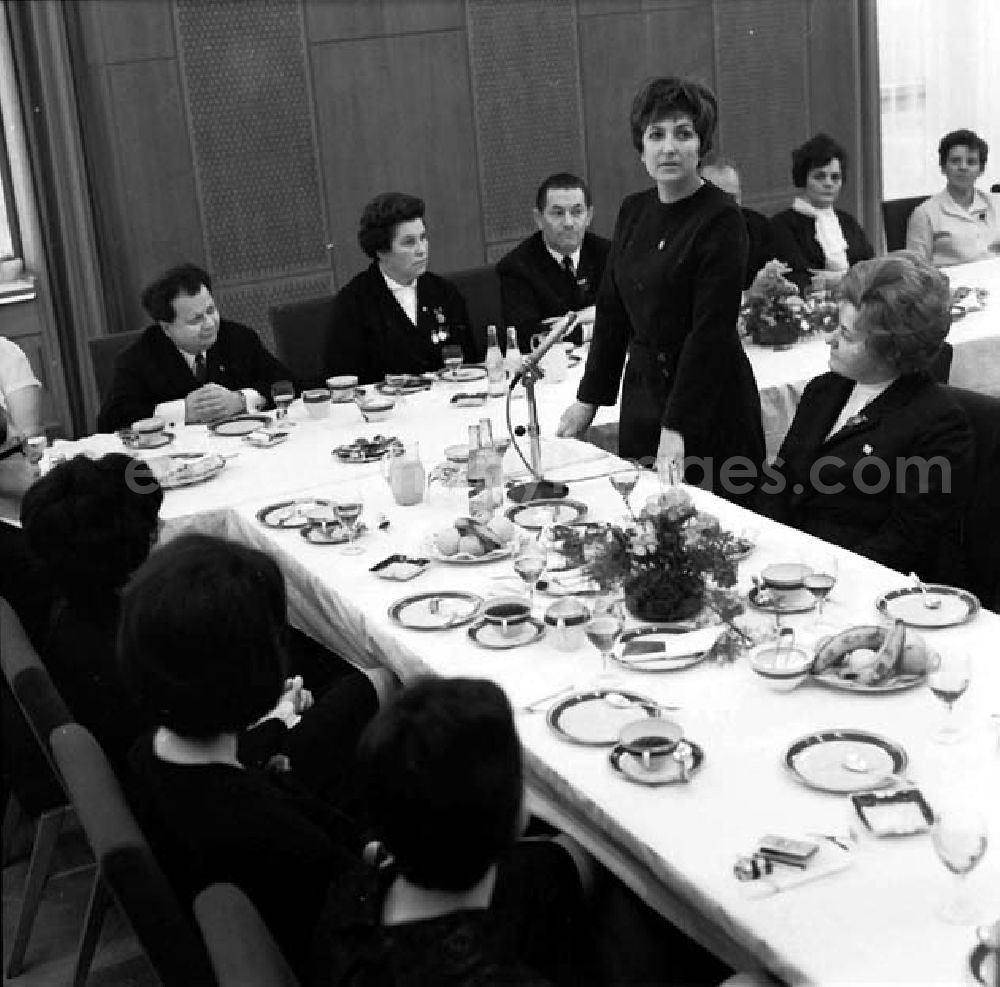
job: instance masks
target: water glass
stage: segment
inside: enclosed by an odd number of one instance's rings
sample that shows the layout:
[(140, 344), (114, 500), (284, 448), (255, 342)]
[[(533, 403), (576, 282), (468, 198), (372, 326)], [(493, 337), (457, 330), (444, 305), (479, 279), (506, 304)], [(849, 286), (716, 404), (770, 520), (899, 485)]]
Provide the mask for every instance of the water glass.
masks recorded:
[(953, 896), (939, 908), (938, 914), (947, 922), (958, 925), (975, 925), (980, 919), (980, 911), (976, 903), (968, 897), (965, 882), (966, 876), (974, 869), (985, 854), (988, 843), (988, 831), (984, 816), (975, 809), (965, 806), (949, 806), (936, 813), (931, 833), (934, 849), (942, 863), (956, 878)]

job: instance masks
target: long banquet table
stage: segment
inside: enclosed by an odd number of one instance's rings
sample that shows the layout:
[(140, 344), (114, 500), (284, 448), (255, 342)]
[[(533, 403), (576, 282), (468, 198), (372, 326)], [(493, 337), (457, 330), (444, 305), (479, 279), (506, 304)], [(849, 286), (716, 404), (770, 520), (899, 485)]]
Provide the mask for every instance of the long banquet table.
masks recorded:
[[(842, 834), (861, 827), (847, 799), (802, 787), (781, 764), (784, 751), (799, 736), (824, 728), (863, 728), (900, 742), (911, 757), (907, 771), (930, 799), (964, 797), (988, 813), (992, 848), (968, 881), (990, 917), (1000, 914), (1000, 751), (990, 715), (1000, 712), (1000, 617), (984, 611), (962, 626), (925, 633), (937, 649), (967, 648), (974, 663), (972, 686), (957, 708), (971, 739), (958, 747), (941, 747), (928, 740), (944, 709), (925, 688), (878, 696), (834, 692), (810, 683), (787, 695), (770, 692), (742, 659), (731, 665), (701, 664), (683, 671), (659, 674), (622, 670), (622, 686), (683, 708), (675, 715), (687, 734), (705, 749), (705, 764), (690, 784), (651, 788), (631, 784), (610, 770), (606, 750), (575, 746), (558, 739), (542, 715), (518, 713), (533, 809), (573, 834), (649, 903), (735, 966), (759, 965), (794, 984), (961, 984), (969, 982), (967, 960), (974, 943), (972, 930), (946, 925), (933, 911), (949, 890), (949, 876), (934, 854), (928, 835), (880, 840), (862, 833), (848, 869), (773, 897), (755, 899), (732, 875), (733, 862), (766, 832)], [(493, 652), (474, 647), (463, 629), (422, 633), (397, 627), (386, 614), (393, 601), (412, 592), (460, 588), (484, 595), (513, 589), (510, 561), (470, 566), (436, 564), (412, 583), (381, 582), (368, 569), (391, 552), (423, 552), (429, 532), (465, 511), (465, 493), (434, 487), (421, 506), (395, 506), (377, 464), (351, 465), (334, 460), (330, 449), (348, 439), (383, 432), (418, 442), (428, 470), (485, 410), (502, 431), (502, 402), (463, 411), (449, 405), (450, 388), (439, 384), (426, 393), (408, 397), (389, 422), (365, 426), (353, 406), (334, 406), (327, 420), (309, 421), (294, 404), (295, 429), (286, 444), (267, 450), (252, 449), (236, 439), (208, 438), (201, 426), (182, 429), (175, 445), (236, 454), (219, 476), (204, 484), (167, 493), (163, 511), (169, 533), (194, 527), (226, 534), (272, 553), (287, 575), (293, 621), (360, 664), (383, 663), (405, 680), (420, 674), (488, 676), (500, 683), (517, 706), (571, 684), (588, 685), (600, 667), (596, 651), (559, 652), (547, 637), (521, 649)], [(295, 532), (267, 529), (255, 517), (261, 507), (292, 496), (335, 496), (348, 487), (361, 491), (368, 521), (384, 512), (391, 526), (363, 535), (360, 556), (308, 543)], [(591, 445), (547, 438), (543, 446), (550, 476), (568, 481), (572, 497), (587, 504), (591, 517), (621, 517), (622, 505), (605, 476), (619, 461)], [(693, 490), (696, 500), (734, 530), (756, 530), (758, 548), (739, 566), (742, 589), (768, 563), (798, 558), (815, 544), (809, 537), (757, 517), (705, 493)], [(840, 579), (828, 605), (830, 618), (845, 625), (875, 621), (873, 602), (879, 593), (906, 583), (902, 575), (840, 550)], [(539, 399), (549, 434), (565, 392), (553, 384)], [(632, 498), (636, 505), (656, 489), (655, 477), (646, 474)], [(80, 444), (94, 452), (106, 451), (118, 440), (100, 435)], [(807, 617), (788, 620), (804, 634)]]

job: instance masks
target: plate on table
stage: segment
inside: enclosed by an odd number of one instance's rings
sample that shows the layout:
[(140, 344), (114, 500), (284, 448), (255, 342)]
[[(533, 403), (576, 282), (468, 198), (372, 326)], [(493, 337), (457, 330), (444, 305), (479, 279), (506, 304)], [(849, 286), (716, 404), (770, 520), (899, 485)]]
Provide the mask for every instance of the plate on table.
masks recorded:
[(691, 667), (703, 661), (724, 628), (720, 626), (712, 626), (695, 630), (684, 624), (663, 624), (636, 628), (623, 632), (615, 646), (613, 656), (620, 664), (638, 671), (673, 671)]
[[(566, 697), (552, 706), (547, 713), (547, 722), (557, 735), (570, 742), (587, 746), (611, 746), (618, 743), (620, 733), (624, 726), (641, 718), (644, 713), (652, 718), (658, 717), (660, 710), (656, 703), (648, 697), (623, 689), (610, 687), (578, 692)], [(610, 693), (627, 697), (634, 704), (623, 708), (613, 706), (604, 699)]]
[(441, 380), (452, 383), (466, 383), (474, 381), (487, 379), (488, 373), (485, 367), (470, 365), (468, 366), (461, 366), (453, 369), (447, 368), (439, 371), (438, 375)]
[(126, 447), (137, 452), (161, 448), (172, 443), (175, 439), (174, 433), (167, 431), (139, 438), (137, 434), (128, 430), (120, 430), (118, 434)]
[(375, 383), (375, 389), (380, 393), (386, 395), (405, 395), (417, 393), (431, 388), (436, 375), (432, 374), (428, 377), (417, 375), (405, 375), (405, 379), (399, 385), (390, 385), (384, 382)]
[(572, 569), (558, 569), (554, 571), (546, 570), (542, 578), (537, 581), (536, 590), (550, 596), (557, 597), (589, 595), (598, 595), (601, 591), (600, 585), (588, 575), (584, 566)]
[(890, 740), (866, 731), (851, 729), (830, 729), (806, 735), (793, 742), (784, 755), (784, 764), (798, 780), (807, 786), (821, 791), (844, 794), (877, 790), (893, 783), (904, 770), (908, 762), (907, 754), (901, 746)]
[[(338, 520), (328, 521), (324, 523), (311, 520), (299, 529), (300, 535), (308, 542), (315, 545), (338, 545), (346, 543), (349, 539), (347, 528)], [(359, 537), (368, 530), (362, 521), (355, 526), (355, 538)]]
[[(640, 784), (651, 786), (659, 786), (683, 782), (680, 765), (671, 754), (658, 758), (658, 764), (652, 768), (644, 767), (640, 756), (629, 751), (619, 744), (614, 747), (608, 756), (612, 768), (628, 780)], [(689, 777), (699, 771), (704, 760), (704, 753), (702, 748), (695, 742), (684, 740), (691, 749), (693, 762), (688, 769)]]
[(531, 530), (537, 530), (552, 524), (570, 525), (580, 520), (587, 514), (587, 506), (579, 501), (568, 499), (542, 499), (512, 506), (505, 513), (507, 518), (521, 527)]
[(960, 624), (970, 619), (979, 610), (980, 604), (975, 596), (963, 589), (939, 584), (925, 584), (927, 599), (939, 601), (940, 606), (932, 609), (924, 605), (924, 591), (918, 586), (903, 587), (883, 594), (876, 600), (876, 608), (883, 614), (891, 619), (898, 619), (911, 626), (922, 627), (946, 627)]
[(441, 590), (408, 596), (394, 602), (388, 610), (389, 617), (399, 625), (409, 629), (428, 631), (451, 629), (468, 623), (478, 616), (483, 606), (483, 598), (475, 594), (462, 591)]
[(196, 453), (177, 453), (173, 454), (149, 458), (146, 462), (162, 488), (168, 490), (201, 483), (211, 479), (220, 473), (225, 466), (225, 461), (221, 456)]
[(446, 564), (467, 565), (475, 565), (488, 563), (510, 558), (514, 551), (515, 545), (512, 543), (477, 556), (470, 553), (460, 552), (450, 555), (446, 555), (439, 550), (431, 538), (426, 545), (427, 553), (435, 560)]
[(256, 513), (256, 520), (268, 527), (278, 529), (298, 529), (313, 522), (309, 515), (313, 512), (320, 510), (328, 511), (332, 514), (336, 505), (332, 501), (319, 498), (300, 498), (292, 500), (286, 500), (264, 507)]
[(228, 437), (240, 437), (245, 436), (271, 423), (269, 416), (261, 414), (241, 414), (213, 423), (208, 426), (209, 431), (216, 435)]
[(339, 460), (346, 463), (369, 463), (381, 460), (387, 453), (390, 448), (403, 448), (402, 442), (394, 436), (388, 436), (377, 435), (371, 439), (360, 437), (348, 444), (336, 447), (331, 451)]
[(467, 633), (471, 641), (479, 647), (496, 650), (506, 650), (530, 644), (545, 635), (545, 625), (538, 618), (531, 617), (521, 623), (513, 626), (506, 635), (499, 626), (484, 619), (478, 621), (469, 628)]
[(878, 682), (870, 684), (863, 683), (854, 678), (843, 677), (837, 674), (837, 665), (822, 672), (811, 674), (812, 680), (827, 687), (848, 692), (871, 694), (879, 694), (901, 692), (926, 683), (926, 672), (918, 674), (893, 674)]
[(770, 613), (790, 614), (805, 613), (814, 609), (818, 603), (809, 591), (803, 588), (792, 590), (776, 590), (766, 587), (755, 587), (748, 593), (748, 599), (752, 606), (759, 610)]

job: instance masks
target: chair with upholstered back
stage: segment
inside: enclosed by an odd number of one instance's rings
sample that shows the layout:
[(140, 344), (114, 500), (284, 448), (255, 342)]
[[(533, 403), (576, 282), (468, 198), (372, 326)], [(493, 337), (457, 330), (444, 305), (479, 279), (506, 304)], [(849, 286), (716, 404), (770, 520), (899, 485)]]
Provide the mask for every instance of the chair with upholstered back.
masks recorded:
[(144, 330), (135, 330), (88, 339), (88, 345), (99, 397), (102, 402), (109, 390), (113, 379), (115, 362), (120, 354), (138, 340)]
[(910, 216), (915, 208), (926, 200), (928, 196), (913, 197), (886, 201), (882, 203), (883, 221), (887, 250), (897, 250), (905, 248), (907, 227)]
[(484, 357), (486, 349), (487, 326), (494, 325), (498, 327), (501, 345), (503, 345), (504, 331), (499, 277), (491, 264), (453, 272), (445, 275), (446, 279), (453, 283), (464, 297), (469, 313), (473, 338), (476, 350), (475, 359), (480, 360)]
[[(0, 664), (3, 670), (3, 748), (4, 770), (19, 808), (37, 821), (18, 919), (7, 964), (7, 977), (15, 977), (20, 974), (35, 919), (50, 872), (56, 844), (66, 816), (72, 811), (50, 756), (47, 739), (52, 730), (71, 721), (71, 716), (10, 605), (0, 597)], [(6, 808), (4, 824), (4, 852), (13, 822), (13, 805), (11, 801)]]
[[(324, 353), (326, 336), (333, 322), (334, 296), (327, 295), (274, 306), (269, 309), (269, 317), (274, 337), (277, 357), (292, 373), (300, 387), (311, 387), (322, 383), (328, 374), (324, 367)], [(350, 369), (333, 368), (329, 374), (355, 372)]]
[(220, 987), (298, 987), (299, 982), (253, 904), (241, 890), (230, 883), (212, 884), (195, 898), (194, 912)]
[(94, 737), (80, 724), (72, 723), (57, 728), (49, 739), (54, 760), (97, 862), (99, 876), (80, 950), (80, 961), (74, 983), (83, 984), (103, 919), (112, 898), (128, 921), (164, 987), (216, 987), (208, 954), (191, 918), (183, 908), (154, 857), (127, 804), (110, 764)]
[(975, 458), (972, 496), (963, 516), (962, 531), (962, 545), (967, 588), (978, 596), (984, 606), (1000, 610), (1000, 463), (1000, 398), (950, 386), (949, 390), (966, 412), (975, 440)]

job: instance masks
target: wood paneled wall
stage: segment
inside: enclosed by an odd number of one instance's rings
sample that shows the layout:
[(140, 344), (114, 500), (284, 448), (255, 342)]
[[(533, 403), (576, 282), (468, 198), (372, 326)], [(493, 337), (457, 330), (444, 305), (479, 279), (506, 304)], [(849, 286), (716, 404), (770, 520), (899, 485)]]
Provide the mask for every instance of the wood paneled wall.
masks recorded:
[[(185, 257), (209, 266), (223, 311), (266, 332), (268, 305), (337, 288), (366, 263), (354, 239), (361, 206), (376, 192), (398, 188), (426, 199), (434, 270), (445, 272), (493, 260), (533, 229), (530, 211), (535, 187), (551, 171), (574, 170), (587, 174), (594, 190), (597, 231), (609, 233), (622, 195), (648, 184), (629, 137), (628, 112), (634, 89), (651, 75), (691, 74), (712, 85), (720, 97), (720, 151), (742, 163), (746, 203), (773, 212), (791, 199), (790, 149), (823, 128), (844, 143), (855, 165), (860, 149), (859, 0), (94, 0), (75, 6), (74, 43), (89, 158), (115, 332), (145, 322), (137, 299), (143, 283), (165, 266)], [(862, 190), (855, 181), (845, 189), (844, 207), (858, 212)]]

